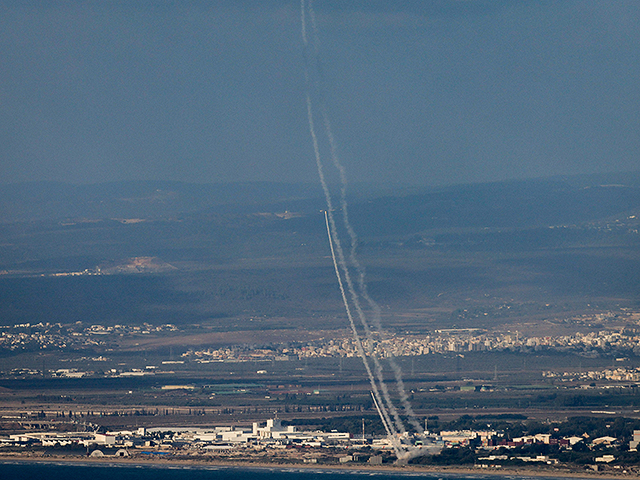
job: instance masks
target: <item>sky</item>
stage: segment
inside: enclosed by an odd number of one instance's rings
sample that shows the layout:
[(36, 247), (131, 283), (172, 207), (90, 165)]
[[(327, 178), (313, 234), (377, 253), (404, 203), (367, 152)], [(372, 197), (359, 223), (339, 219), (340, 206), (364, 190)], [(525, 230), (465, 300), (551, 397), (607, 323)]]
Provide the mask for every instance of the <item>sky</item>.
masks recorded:
[[(342, 160), (351, 182), (440, 185), (575, 174), (638, 170), (640, 139), (640, 5), (639, 1), (414, 0), (315, 0), (313, 7), (317, 18), (327, 106)], [(50, 180), (84, 184), (125, 180), (174, 180), (202, 183), (248, 181), (315, 182), (317, 175), (307, 116), (300, 5), (297, 0), (72, 1), (0, 0), (0, 183)]]

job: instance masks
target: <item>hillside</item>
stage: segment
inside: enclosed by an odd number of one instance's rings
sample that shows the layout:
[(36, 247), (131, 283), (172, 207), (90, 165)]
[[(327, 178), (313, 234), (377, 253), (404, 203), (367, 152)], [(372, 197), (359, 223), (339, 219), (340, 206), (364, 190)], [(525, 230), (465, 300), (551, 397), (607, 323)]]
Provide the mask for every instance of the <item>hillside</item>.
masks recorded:
[[(4, 324), (41, 321), (123, 323), (214, 323), (219, 329), (305, 327), (320, 317), (327, 328), (343, 328), (344, 316), (329, 254), (322, 210), (325, 204), (317, 185), (261, 184), (192, 185), (180, 183), (128, 183), (96, 185), (33, 184), (0, 186), (0, 321)], [(507, 303), (513, 321), (589, 308), (611, 309), (637, 305), (640, 288), (640, 175), (559, 178), (405, 190), (355, 186), (348, 213), (359, 238), (358, 250), (371, 293), (382, 306), (387, 326), (419, 328), (423, 325), (498, 321), (495, 315), (470, 316), (468, 311), (497, 312)], [(251, 317), (262, 317), (263, 322), (247, 323)]]

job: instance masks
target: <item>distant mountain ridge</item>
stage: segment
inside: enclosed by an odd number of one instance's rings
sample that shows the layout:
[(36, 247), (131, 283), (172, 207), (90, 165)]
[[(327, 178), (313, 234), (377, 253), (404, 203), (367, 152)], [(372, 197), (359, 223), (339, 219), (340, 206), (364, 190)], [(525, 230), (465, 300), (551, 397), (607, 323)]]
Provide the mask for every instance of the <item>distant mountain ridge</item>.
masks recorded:
[(166, 218), (214, 208), (221, 210), (298, 198), (320, 197), (320, 186), (308, 184), (280, 184), (265, 182), (213, 184), (191, 184), (179, 182), (167, 182), (129, 181), (87, 185), (77, 185), (47, 182), (0, 185), (0, 223), (41, 220), (127, 218)]
[[(262, 183), (197, 185), (174, 182), (128, 182), (96, 185), (35, 184), (0, 185), (0, 325), (39, 321), (127, 323), (167, 323), (212, 322), (224, 329), (223, 318), (283, 318), (283, 324), (341, 318), (344, 313), (333, 270), (324, 219), (325, 200), (319, 185)], [(367, 283), (373, 296), (394, 313), (435, 308), (434, 316), (446, 323), (450, 311), (498, 308), (505, 303), (531, 306), (530, 311), (554, 302), (558, 305), (633, 305), (640, 288), (640, 173), (631, 174), (553, 178), (440, 187), (400, 188), (353, 185), (348, 199), (350, 220), (358, 236), (357, 252), (368, 273)], [(347, 239), (339, 211), (335, 211), (338, 230)]]
[[(441, 187), (387, 187), (357, 184), (349, 186), (351, 219), (365, 234), (380, 234), (390, 229), (395, 233), (409, 233), (431, 228), (537, 225), (587, 221), (631, 211), (640, 204), (640, 171), (597, 175), (564, 176), (528, 180), (456, 185)], [(57, 183), (0, 184), (0, 223), (73, 220), (78, 221), (112, 219), (121, 221), (151, 219), (161, 219), (212, 214), (230, 214), (298, 212), (311, 213), (326, 208), (320, 184), (296, 184), (265, 182), (210, 184), (191, 184), (180, 182), (129, 181), (89, 185), (76, 185)]]
[(640, 187), (633, 185), (615, 185), (578, 187), (562, 182), (550, 181), (505, 182), (454, 187), (436, 190), (428, 193), (376, 198), (365, 204), (356, 204), (351, 207), (350, 215), (361, 234), (376, 236), (390, 232), (394, 234), (408, 234), (436, 228), (515, 228), (564, 225), (600, 220), (617, 215), (640, 215)]

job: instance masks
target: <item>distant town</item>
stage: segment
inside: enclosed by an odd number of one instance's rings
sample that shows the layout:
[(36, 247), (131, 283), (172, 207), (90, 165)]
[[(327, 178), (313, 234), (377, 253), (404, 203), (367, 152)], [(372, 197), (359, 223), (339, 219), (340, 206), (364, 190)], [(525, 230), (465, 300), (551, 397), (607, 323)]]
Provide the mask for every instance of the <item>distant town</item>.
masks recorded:
[[(426, 334), (388, 334), (363, 343), (368, 354), (380, 358), (391, 357), (413, 357), (427, 355), (457, 355), (463, 357), (468, 352), (505, 352), (520, 353), (551, 352), (572, 354), (588, 358), (609, 357), (616, 363), (640, 355), (640, 333), (636, 327), (640, 321), (640, 313), (630, 312), (614, 315), (617, 320), (624, 319), (623, 325), (603, 326), (614, 314), (585, 315), (568, 320), (578, 327), (595, 323), (603, 327), (584, 332), (577, 331), (569, 335), (552, 335), (528, 336), (518, 331), (487, 331), (483, 329), (465, 328), (438, 329)], [(31, 351), (48, 352), (86, 352), (74, 360), (100, 363), (110, 361), (109, 355), (123, 338), (172, 335), (181, 333), (181, 329), (173, 324), (153, 325), (146, 323), (139, 325), (86, 325), (80, 321), (72, 324), (28, 323), (0, 327), (0, 351), (15, 353)], [(358, 356), (355, 340), (348, 332), (338, 332), (330, 338), (320, 337), (315, 340), (271, 342), (265, 344), (247, 343), (222, 347), (186, 348), (161, 363), (166, 366), (187, 363), (200, 364), (214, 363), (273, 362), (319, 358), (353, 358)], [(36, 368), (21, 368), (1, 371), (4, 376), (27, 375), (41, 375), (75, 377), (95, 375), (97, 370), (108, 376), (152, 375), (160, 372), (158, 365), (142, 369), (111, 368), (82, 371), (73, 366), (44, 371)], [(551, 370), (543, 372), (544, 376), (565, 381), (578, 380), (640, 381), (640, 368), (625, 366), (573, 372)]]

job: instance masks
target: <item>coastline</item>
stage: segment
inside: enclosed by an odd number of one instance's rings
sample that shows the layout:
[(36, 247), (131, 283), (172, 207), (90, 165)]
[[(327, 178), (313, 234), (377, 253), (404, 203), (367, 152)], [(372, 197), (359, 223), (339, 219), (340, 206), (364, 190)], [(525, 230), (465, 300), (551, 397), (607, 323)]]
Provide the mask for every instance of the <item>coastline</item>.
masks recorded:
[(227, 461), (216, 459), (207, 460), (194, 458), (150, 458), (136, 457), (92, 457), (64, 455), (43, 457), (39, 456), (0, 454), (0, 464), (7, 463), (65, 463), (81, 465), (104, 466), (114, 465), (147, 466), (151, 467), (176, 466), (211, 468), (264, 469), (275, 469), (285, 471), (314, 470), (357, 472), (386, 473), (396, 475), (414, 475), (420, 473), (432, 475), (459, 475), (484, 477), (488, 476), (503, 477), (520, 477), (590, 479), (595, 478), (610, 479), (633, 478), (638, 476), (632, 473), (601, 472), (584, 470), (576, 471), (564, 470), (516, 468), (503, 467), (499, 469), (485, 468), (472, 468), (456, 466), (408, 465), (382, 465), (371, 466), (362, 464), (356, 465), (300, 464), (239, 461)]

